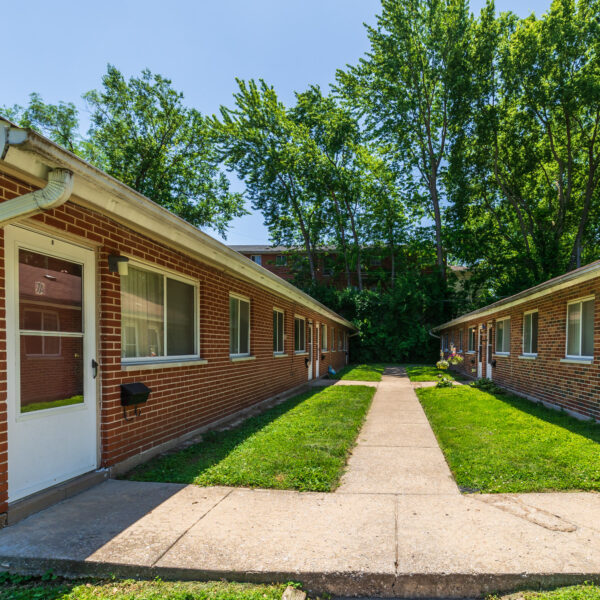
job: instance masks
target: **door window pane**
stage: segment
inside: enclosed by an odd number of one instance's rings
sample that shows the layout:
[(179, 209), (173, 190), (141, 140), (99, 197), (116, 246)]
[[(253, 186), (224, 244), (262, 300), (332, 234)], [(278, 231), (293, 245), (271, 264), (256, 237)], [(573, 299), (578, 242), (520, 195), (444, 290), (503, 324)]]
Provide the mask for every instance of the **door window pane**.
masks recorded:
[(38, 253), (24, 249), (19, 249), (19, 324), (21, 330), (42, 331), (82, 332), (82, 265)]
[(182, 356), (195, 354), (195, 290), (194, 286), (167, 277), (167, 356)]
[(83, 337), (65, 337), (22, 334), (20, 345), (20, 405), (22, 413), (74, 404), (83, 403)]

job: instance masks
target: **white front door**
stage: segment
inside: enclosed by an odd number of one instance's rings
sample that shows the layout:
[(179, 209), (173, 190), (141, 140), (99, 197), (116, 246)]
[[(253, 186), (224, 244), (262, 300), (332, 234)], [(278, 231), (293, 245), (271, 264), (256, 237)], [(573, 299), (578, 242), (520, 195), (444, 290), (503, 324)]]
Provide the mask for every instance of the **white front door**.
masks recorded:
[(321, 351), (320, 353), (321, 343), (320, 339), (321, 333), (321, 328), (319, 324), (316, 324), (315, 344), (316, 358), (315, 377), (318, 379), (320, 376), (320, 357)]
[(98, 463), (97, 450), (97, 417), (95, 371), (91, 363), (95, 357), (95, 267), (94, 252), (49, 236), (8, 225), (5, 229), (5, 247), (7, 304), (8, 378), (8, 500), (12, 502), (46, 488), (95, 469)]
[(307, 348), (308, 356), (307, 358), (308, 362), (307, 367), (308, 365), (308, 381), (312, 380), (313, 376), (313, 324), (309, 322), (307, 333)]
[(482, 334), (481, 325), (478, 328), (478, 341), (477, 364), (477, 378), (482, 378), (482, 365), (483, 357), (484, 351), (483, 353), (482, 338)]
[(488, 322), (487, 329), (487, 344), (486, 367), (486, 377), (491, 380), (492, 378), (492, 362), (493, 358), (492, 337), (492, 324)]

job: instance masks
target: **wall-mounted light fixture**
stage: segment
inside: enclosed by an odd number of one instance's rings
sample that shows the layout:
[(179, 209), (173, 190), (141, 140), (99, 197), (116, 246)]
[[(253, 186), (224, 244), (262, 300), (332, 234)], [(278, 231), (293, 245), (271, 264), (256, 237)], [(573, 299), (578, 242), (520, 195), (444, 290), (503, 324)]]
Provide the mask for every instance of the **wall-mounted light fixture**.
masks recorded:
[(128, 266), (129, 258), (112, 254), (108, 256), (108, 260), (109, 272), (113, 273), (117, 273), (122, 276), (128, 276)]

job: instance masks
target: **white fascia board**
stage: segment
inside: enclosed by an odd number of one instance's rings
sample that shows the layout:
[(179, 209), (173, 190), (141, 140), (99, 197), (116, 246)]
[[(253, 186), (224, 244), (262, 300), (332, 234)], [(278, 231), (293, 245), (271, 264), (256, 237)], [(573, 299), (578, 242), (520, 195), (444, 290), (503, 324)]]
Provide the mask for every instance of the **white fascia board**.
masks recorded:
[(350, 329), (356, 329), (351, 323), (310, 296), (276, 275), (218, 241), (124, 184), (35, 132), (27, 131), (26, 139), (17, 145), (10, 145), (2, 162), (38, 180), (46, 179), (49, 168), (63, 167), (71, 170), (74, 175), (72, 201), (108, 216), (112, 219), (152, 239), (159, 241), (199, 261), (216, 267), (228, 274), (264, 288), (291, 301), (296, 302)]
[[(469, 321), (482, 319), (490, 315), (509, 309), (513, 307), (548, 295), (561, 290), (583, 283), (592, 279), (600, 277), (600, 260), (585, 267), (579, 272), (569, 277), (569, 272), (561, 277), (555, 284), (551, 284), (536, 292), (532, 288), (532, 293), (528, 294), (524, 292), (517, 294), (519, 297), (513, 300), (483, 308), (464, 315), (438, 326), (432, 328), (432, 331), (439, 331)], [(546, 284), (539, 284), (543, 286)]]

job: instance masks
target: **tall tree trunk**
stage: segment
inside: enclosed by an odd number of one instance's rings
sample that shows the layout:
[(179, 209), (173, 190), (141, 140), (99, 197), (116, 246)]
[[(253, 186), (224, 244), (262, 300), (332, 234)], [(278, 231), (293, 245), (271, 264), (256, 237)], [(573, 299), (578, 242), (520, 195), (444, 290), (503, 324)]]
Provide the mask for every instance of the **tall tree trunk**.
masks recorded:
[(441, 214), (439, 202), (439, 197), (437, 187), (437, 172), (433, 169), (429, 178), (429, 187), (430, 195), (433, 206), (434, 212), (435, 228), (436, 244), (437, 264), (441, 271), (445, 280), (446, 274), (442, 241), (441, 232), (442, 228), (441, 219)]
[(360, 291), (364, 290), (363, 289), (362, 274), (362, 268), (361, 261), (362, 257), (360, 241), (358, 235), (354, 214), (352, 211), (347, 199), (345, 199), (346, 208), (347, 208), (350, 219), (351, 227), (352, 232), (357, 254), (357, 270), (358, 286)]
[(351, 282), (348, 255), (347, 243), (345, 233), (345, 229), (337, 196), (333, 190), (330, 194), (333, 198), (338, 220), (338, 225), (342, 244), (346, 282), (347, 287), (350, 288), (351, 286)]

